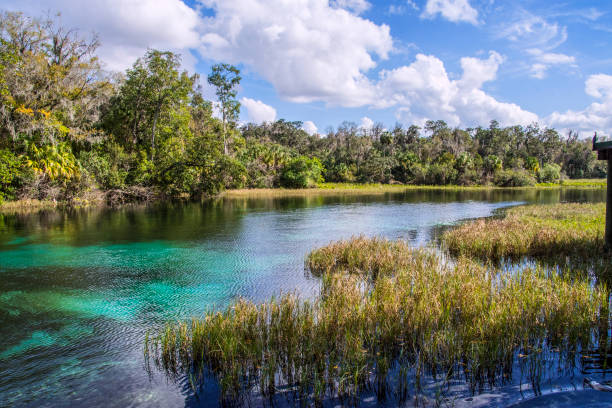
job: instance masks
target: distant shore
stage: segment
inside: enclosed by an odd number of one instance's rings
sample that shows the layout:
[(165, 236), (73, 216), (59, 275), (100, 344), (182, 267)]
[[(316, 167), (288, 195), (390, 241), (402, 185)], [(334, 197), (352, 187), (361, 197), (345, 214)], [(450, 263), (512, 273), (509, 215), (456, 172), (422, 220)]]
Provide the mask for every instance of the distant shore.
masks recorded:
[[(583, 189), (606, 189), (606, 179), (575, 179), (573, 180), (564, 180), (559, 183), (539, 183), (534, 186), (522, 187), (501, 187), (489, 185), (462, 186), (456, 185), (419, 185), (356, 183), (319, 183), (315, 188), (296, 189), (274, 188), (235, 189), (222, 191), (217, 197), (222, 198), (271, 198), (294, 197), (325, 195), (371, 195), (423, 190), (460, 191), (507, 190), (578, 188)], [(64, 201), (25, 199), (3, 202), (0, 206), (0, 213), (31, 212), (56, 209), (73, 208), (106, 207), (115, 208), (125, 205), (144, 204), (163, 201), (162, 199), (156, 198), (150, 201), (132, 202), (127, 202), (121, 205), (110, 205), (103, 199), (104, 193), (99, 191), (99, 194), (91, 194), (88, 199), (79, 199), (68, 202)]]
[(575, 180), (565, 180), (560, 183), (539, 183), (534, 186), (522, 187), (501, 187), (489, 185), (460, 186), (458, 185), (414, 185), (392, 184), (376, 184), (368, 183), (364, 184), (354, 183), (319, 183), (316, 188), (300, 189), (268, 188), (225, 190), (219, 197), (232, 198), (265, 197), (285, 197), (319, 195), (340, 195), (344, 194), (348, 195), (398, 193), (411, 190), (479, 191), (480, 190), (510, 190), (533, 189), (578, 188), (599, 189), (606, 188), (606, 179), (577, 179)]

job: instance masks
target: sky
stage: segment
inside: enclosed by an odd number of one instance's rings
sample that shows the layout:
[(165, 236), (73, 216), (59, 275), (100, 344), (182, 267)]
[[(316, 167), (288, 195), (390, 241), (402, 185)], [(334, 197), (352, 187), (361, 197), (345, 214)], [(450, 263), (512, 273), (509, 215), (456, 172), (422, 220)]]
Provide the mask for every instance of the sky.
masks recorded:
[(571, 129), (586, 137), (594, 133), (612, 135), (612, 0), (529, 1), (524, 0), (99, 0), (92, 2), (78, 0), (2, 0), (1, 8), (37, 17), (60, 12), (63, 25), (79, 29), (84, 34), (97, 33), (102, 44), (98, 53), (107, 71), (127, 70), (149, 47), (181, 53), (183, 68), (202, 74), (205, 96), (214, 100), (214, 90), (206, 86), (205, 79), (213, 63), (226, 62), (240, 67), (243, 78), (237, 95), (242, 105), (241, 121), (258, 123), (280, 119), (303, 122), (305, 131), (322, 133), (348, 120), (366, 129), (379, 122), (389, 129), (397, 123), (423, 125), (426, 120), (443, 120), (453, 127), (487, 126), (492, 119), (503, 125), (528, 125), (534, 123), (555, 128), (564, 134)]

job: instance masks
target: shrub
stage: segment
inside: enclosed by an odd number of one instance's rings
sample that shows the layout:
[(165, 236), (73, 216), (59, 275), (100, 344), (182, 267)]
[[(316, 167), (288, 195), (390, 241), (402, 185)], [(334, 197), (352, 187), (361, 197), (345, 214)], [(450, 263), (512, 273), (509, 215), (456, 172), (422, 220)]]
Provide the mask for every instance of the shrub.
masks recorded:
[(108, 146), (97, 148), (90, 151), (81, 152), (79, 158), (81, 165), (95, 180), (99, 187), (106, 189), (119, 189), (125, 187), (130, 168), (129, 157), (119, 145), (109, 143)]
[(561, 167), (556, 164), (547, 163), (543, 167), (539, 172), (538, 176), (540, 182), (544, 182), (549, 183), (558, 182), (561, 178)]
[(306, 188), (315, 186), (318, 183), (323, 181), (322, 173), (323, 171), (323, 167), (320, 161), (316, 158), (309, 158), (305, 156), (298, 156), (287, 163), (282, 170), (280, 180), (281, 186), (292, 188)]
[(536, 181), (535, 179), (528, 171), (520, 169), (514, 169), (512, 170), (504, 170), (497, 172), (494, 178), (494, 185), (502, 187), (516, 187), (531, 186), (535, 185)]
[(7, 149), (0, 149), (0, 203), (5, 199), (14, 199), (18, 189), (31, 180), (33, 175), (31, 169), (25, 167), (24, 162), (22, 157)]

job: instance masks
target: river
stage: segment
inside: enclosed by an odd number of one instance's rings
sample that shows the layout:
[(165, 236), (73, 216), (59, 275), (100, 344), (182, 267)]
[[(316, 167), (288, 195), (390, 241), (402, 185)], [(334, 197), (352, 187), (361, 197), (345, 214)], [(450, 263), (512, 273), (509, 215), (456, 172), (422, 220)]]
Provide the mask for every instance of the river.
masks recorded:
[(224, 307), (238, 297), (262, 301), (276, 294), (294, 291), (307, 298), (317, 293), (318, 281), (304, 272), (304, 260), (309, 251), (332, 241), (357, 235), (405, 239), (415, 246), (428, 245), (442, 229), (467, 219), (489, 216), (500, 208), (525, 203), (553, 203), (563, 201), (597, 202), (605, 200), (605, 190), (552, 189), (548, 190), (478, 191), (412, 191), (379, 195), (315, 196), (273, 199), (220, 199), (203, 203), (157, 205), (137, 208), (80, 210), (0, 215), (0, 406), (73, 407), (129, 407), (212, 406), (216, 404), (214, 385), (206, 398), (194, 399), (186, 384), (170, 382), (160, 375), (149, 376), (144, 369), (142, 346), (146, 332), (161, 327), (165, 322), (199, 316), (206, 310)]

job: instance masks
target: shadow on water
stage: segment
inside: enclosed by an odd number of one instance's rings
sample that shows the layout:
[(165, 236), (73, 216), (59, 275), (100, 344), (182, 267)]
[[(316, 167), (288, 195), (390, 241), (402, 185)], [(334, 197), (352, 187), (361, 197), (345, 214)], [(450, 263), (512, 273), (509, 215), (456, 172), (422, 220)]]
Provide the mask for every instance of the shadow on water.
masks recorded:
[[(605, 190), (552, 189), (548, 190), (416, 190), (378, 195), (313, 196), (269, 199), (265, 198), (220, 199), (199, 203), (158, 204), (145, 207), (46, 211), (30, 214), (0, 214), (0, 386), (0, 406), (52, 406), (56, 407), (101, 406), (214, 406), (218, 404), (218, 387), (212, 380), (196, 397), (185, 380), (177, 386), (158, 376), (151, 382), (143, 369), (142, 344), (146, 332), (158, 330), (165, 322), (188, 319), (212, 308), (223, 309), (239, 296), (260, 302), (280, 293), (295, 292), (305, 297), (316, 296), (319, 281), (305, 275), (303, 269), (305, 254), (331, 241), (361, 235), (406, 239), (413, 245), (427, 245), (441, 228), (468, 219), (492, 215), (497, 209), (522, 203), (600, 202), (605, 200)], [(608, 364), (610, 358), (594, 355), (587, 367)], [(371, 406), (373, 400), (366, 394), (361, 403)], [(457, 384), (457, 397), (466, 391)]]

